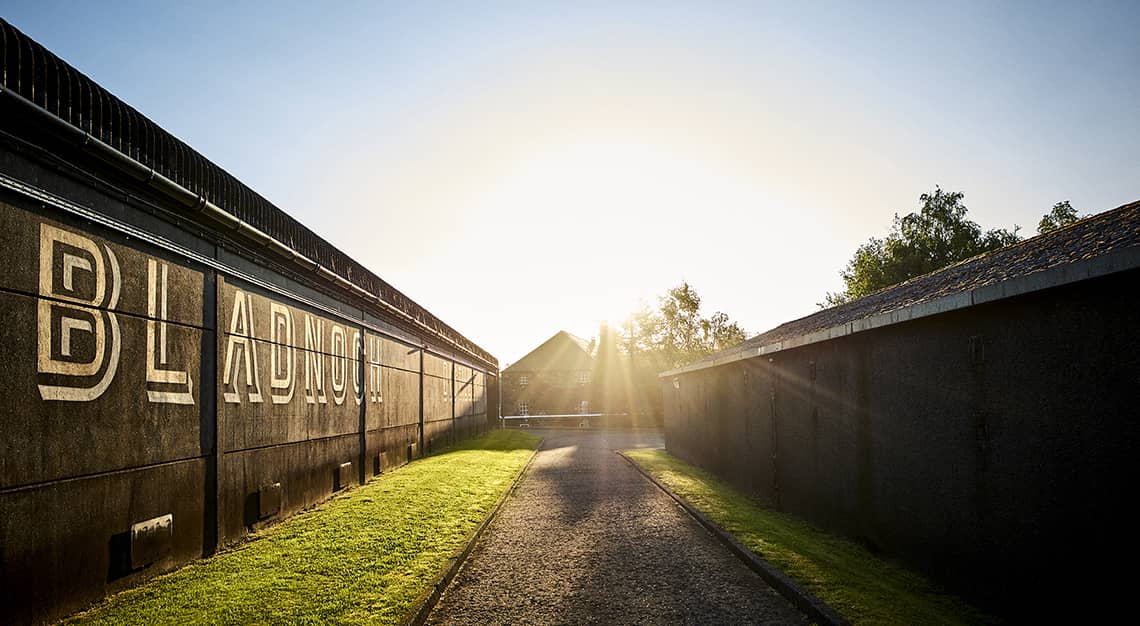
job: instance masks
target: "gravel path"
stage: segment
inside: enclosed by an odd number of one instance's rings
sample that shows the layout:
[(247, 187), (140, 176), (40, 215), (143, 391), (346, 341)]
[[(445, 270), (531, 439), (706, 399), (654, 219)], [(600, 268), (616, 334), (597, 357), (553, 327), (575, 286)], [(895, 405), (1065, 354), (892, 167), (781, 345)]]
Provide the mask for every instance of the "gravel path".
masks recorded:
[(514, 495), (506, 502), (427, 621), (432, 624), (783, 624), (807, 622), (803, 616), (613, 450), (662, 445), (660, 434), (545, 431), (546, 441)]

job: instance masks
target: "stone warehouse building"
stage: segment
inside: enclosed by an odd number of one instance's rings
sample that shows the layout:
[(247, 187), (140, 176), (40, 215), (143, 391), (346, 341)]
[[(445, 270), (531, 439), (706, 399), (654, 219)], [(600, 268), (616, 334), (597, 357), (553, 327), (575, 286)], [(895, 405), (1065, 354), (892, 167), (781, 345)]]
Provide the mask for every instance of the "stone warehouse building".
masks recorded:
[(528, 416), (589, 414), (601, 408), (595, 404), (597, 382), (593, 378), (595, 368), (594, 347), (588, 342), (565, 331), (560, 331), (532, 351), (502, 371), (502, 412), (506, 415)]
[[(47, 622), (223, 546), (438, 446), (487, 429), (497, 421), (497, 359), (229, 174), (0, 19), (0, 362), (4, 362), (0, 412), (0, 625)], [(412, 236), (381, 229), (375, 239)], [(472, 239), (472, 255), (486, 247)]]
[(1105, 607), (1096, 599), (1126, 598), (1131, 579), (1108, 573), (1136, 557), (1130, 509), (1140, 449), (1140, 201), (777, 327), (703, 361), (661, 375), (665, 406), (666, 445), (673, 454), (712, 471), (771, 506), (861, 541), (873, 550), (901, 560), (986, 607), (1021, 620)]
[[(635, 383), (631, 358), (620, 350), (618, 333), (603, 322), (599, 332), (600, 340), (588, 342), (565, 331), (560, 331), (502, 372), (502, 412), (512, 425), (515, 418), (537, 418), (518, 423), (533, 423), (539, 420), (546, 426), (562, 425), (613, 428), (660, 429), (660, 413), (652, 413), (653, 403), (644, 385)], [(649, 391), (657, 393), (656, 384)]]

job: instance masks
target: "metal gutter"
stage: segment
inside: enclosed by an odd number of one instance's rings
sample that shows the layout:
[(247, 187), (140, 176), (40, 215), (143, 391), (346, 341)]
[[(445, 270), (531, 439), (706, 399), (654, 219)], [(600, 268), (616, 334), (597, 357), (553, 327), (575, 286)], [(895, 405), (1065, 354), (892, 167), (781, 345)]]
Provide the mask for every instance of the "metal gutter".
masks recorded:
[(83, 150), (171, 199), (189, 211), (200, 214), (229, 229), (234, 235), (244, 238), (265, 249), (282, 260), (294, 263), (360, 298), (377, 305), (481, 362), (485, 361), (480, 355), (434, 329), (391, 303), (344, 278), (239, 218), (146, 165), (137, 161), (79, 128), (60, 118), (0, 83), (0, 97), (7, 97), (28, 111), (58, 135), (74, 143)]
[(1133, 269), (1140, 268), (1140, 246), (1133, 246), (1092, 257), (1058, 265), (1039, 271), (886, 312), (764, 345), (735, 351), (731, 349), (716, 355), (712, 359), (659, 373), (658, 378), (666, 378), (720, 366), (756, 357), (771, 355), (786, 350), (961, 309)]

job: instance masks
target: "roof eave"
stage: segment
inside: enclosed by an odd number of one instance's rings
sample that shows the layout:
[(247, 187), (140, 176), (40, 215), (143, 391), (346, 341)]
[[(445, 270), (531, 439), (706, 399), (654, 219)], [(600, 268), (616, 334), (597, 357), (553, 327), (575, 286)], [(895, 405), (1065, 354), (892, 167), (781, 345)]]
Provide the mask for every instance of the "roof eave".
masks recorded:
[(789, 349), (944, 313), (1107, 275), (1140, 267), (1140, 246), (1132, 246), (1093, 257), (1059, 265), (1039, 271), (856, 320), (758, 347), (753, 346), (743, 350), (726, 350), (710, 359), (660, 373), (658, 378), (666, 378), (720, 366), (739, 361), (773, 354)]

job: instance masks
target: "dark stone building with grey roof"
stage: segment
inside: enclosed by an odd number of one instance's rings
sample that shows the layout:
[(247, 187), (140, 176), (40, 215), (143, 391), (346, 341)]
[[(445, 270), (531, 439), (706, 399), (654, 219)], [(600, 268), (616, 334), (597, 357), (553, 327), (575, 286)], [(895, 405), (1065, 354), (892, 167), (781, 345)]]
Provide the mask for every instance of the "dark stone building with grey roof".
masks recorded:
[[(426, 452), (486, 430), (498, 420), (496, 358), (355, 260), (0, 18), (0, 364), (0, 596), (0, 625), (48, 622), (225, 546)], [(408, 234), (377, 228), (376, 245)]]
[(590, 405), (595, 395), (593, 374), (595, 367), (593, 349), (586, 341), (565, 331), (559, 331), (526, 355), (502, 371), (502, 409), (505, 415), (512, 417), (559, 415), (589, 415), (599, 407)]
[(667, 447), (673, 454), (715, 472), (768, 505), (859, 540), (877, 552), (902, 561), (991, 610), (1017, 618), (1095, 605), (1115, 588), (1105, 569), (1130, 556), (1130, 521), (1121, 511), (1133, 490), (1138, 436), (1136, 403), (1140, 392), (1140, 202), (1136, 202), (778, 327), (702, 361), (662, 374)]

